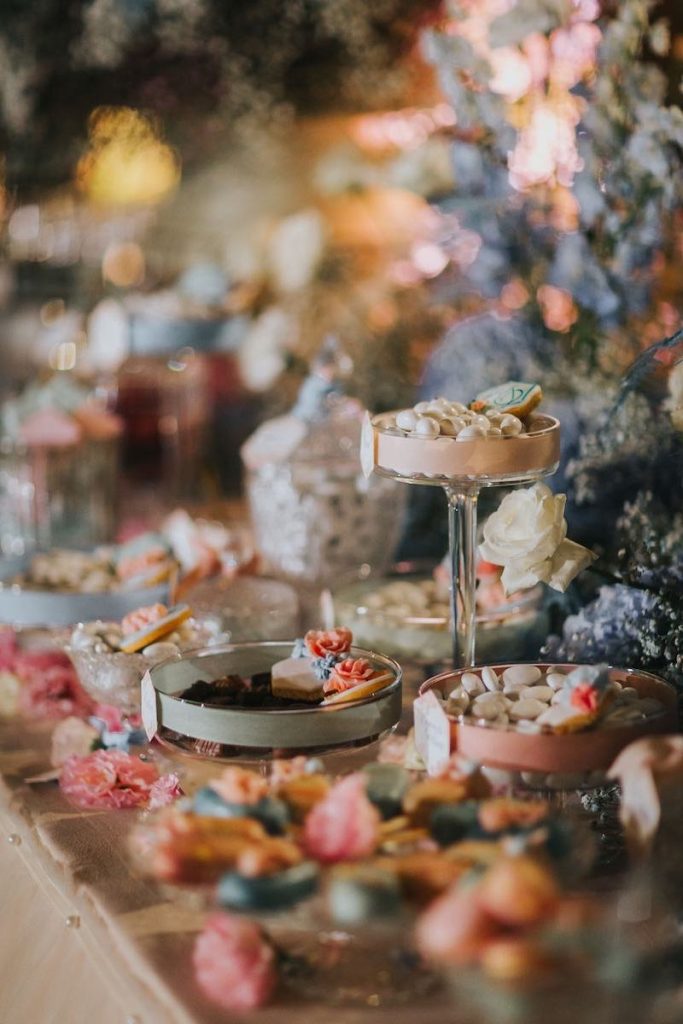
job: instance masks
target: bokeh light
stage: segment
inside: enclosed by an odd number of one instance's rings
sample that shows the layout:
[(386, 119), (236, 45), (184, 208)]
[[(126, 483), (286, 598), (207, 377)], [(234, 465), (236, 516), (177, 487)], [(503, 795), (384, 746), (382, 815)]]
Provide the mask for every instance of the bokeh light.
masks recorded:
[(174, 150), (162, 140), (158, 127), (147, 116), (129, 107), (99, 107), (92, 113), (89, 124), (89, 149), (78, 162), (76, 173), (77, 186), (95, 203), (111, 206), (158, 203), (174, 190), (180, 179), (180, 163)]

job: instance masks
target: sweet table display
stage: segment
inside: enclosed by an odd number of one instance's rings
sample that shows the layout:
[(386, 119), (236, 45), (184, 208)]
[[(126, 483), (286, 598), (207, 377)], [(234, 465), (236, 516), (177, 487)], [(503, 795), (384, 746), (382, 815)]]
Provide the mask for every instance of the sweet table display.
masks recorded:
[(352, 646), (352, 633), (340, 627), (329, 631), (309, 631), (303, 641), (291, 642), (254, 642), (199, 650), (148, 669), (142, 683), (142, 714), (149, 737), (157, 735), (166, 744), (205, 757), (233, 759), (241, 757), (254, 760), (297, 753), (327, 751), (371, 743), (396, 726), (401, 714), (401, 668), (387, 657)]
[(566, 790), (604, 785), (610, 764), (621, 750), (640, 737), (670, 732), (678, 728), (678, 704), (676, 690), (662, 679), (641, 671), (594, 666), (536, 664), (486, 666), (482, 669), (447, 672), (423, 683), (415, 706), (417, 747), (428, 766), (446, 762), (452, 750), (503, 773), (507, 783), (533, 789)]
[(381, 476), (409, 483), (444, 487), (448, 501), (450, 558), (452, 577), (451, 602), (453, 629), (453, 659), (456, 666), (474, 665), (475, 659), (477, 511), (477, 499), (481, 488), (532, 483), (554, 472), (559, 464), (560, 425), (556, 418), (535, 411), (543, 395), (538, 384), (512, 381), (505, 385), (485, 391), (467, 406), (444, 398), (418, 403), (416, 407), (366, 418), (362, 442), (362, 461), (368, 477), (375, 471)]

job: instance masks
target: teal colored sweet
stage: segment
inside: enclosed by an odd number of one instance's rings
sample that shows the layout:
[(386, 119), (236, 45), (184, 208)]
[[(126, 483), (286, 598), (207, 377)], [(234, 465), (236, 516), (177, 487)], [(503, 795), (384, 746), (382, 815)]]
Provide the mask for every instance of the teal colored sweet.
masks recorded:
[(219, 881), (217, 892), (217, 901), (220, 906), (233, 910), (248, 912), (259, 911), (278, 911), (287, 909), (316, 893), (319, 884), (320, 870), (317, 864), (311, 861), (304, 862), (274, 874), (256, 877), (246, 877), (236, 872), (226, 873)]
[(469, 801), (464, 803), (452, 804), (444, 804), (436, 808), (432, 814), (430, 821), (430, 832), (433, 838), (442, 846), (447, 846), (456, 843), (473, 834), (482, 834), (478, 822), (478, 808), (476, 802)]
[(377, 868), (366, 866), (346, 867), (334, 872), (329, 882), (327, 892), (327, 904), (330, 916), (335, 923), (348, 926), (360, 924), (398, 915), (401, 908), (401, 892), (399, 883), (395, 875)]
[(401, 814), (403, 797), (411, 781), (409, 773), (401, 765), (376, 763), (370, 763), (362, 769), (367, 778), (367, 786), (366, 790), (368, 798), (377, 808), (385, 820)]
[(225, 801), (212, 787), (204, 787), (195, 794), (192, 804), (193, 812), (199, 815), (226, 818), (248, 817), (259, 821), (270, 835), (280, 835), (285, 831), (290, 819), (289, 811), (285, 803), (271, 796), (264, 797), (255, 803), (238, 803)]

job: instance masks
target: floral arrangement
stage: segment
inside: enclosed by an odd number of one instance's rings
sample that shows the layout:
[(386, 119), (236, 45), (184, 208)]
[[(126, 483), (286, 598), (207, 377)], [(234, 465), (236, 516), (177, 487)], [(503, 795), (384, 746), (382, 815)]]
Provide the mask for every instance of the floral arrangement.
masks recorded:
[(678, 395), (683, 353), (683, 331), (644, 351), (623, 382), (620, 400), (614, 409), (581, 438), (577, 457), (568, 465), (569, 497), (577, 530), (601, 556), (595, 566), (599, 590), (584, 595), (584, 607), (564, 622), (562, 637), (551, 638), (547, 649), (552, 655), (572, 661), (608, 661), (613, 664), (631, 665), (658, 673), (683, 688), (683, 609), (680, 586), (683, 575), (683, 518), (681, 514), (683, 449)]
[[(495, 302), (499, 313), (507, 317), (522, 313), (535, 327), (555, 341), (566, 335), (574, 355), (579, 351), (590, 365), (615, 364), (615, 345), (599, 346), (611, 333), (625, 343), (617, 328), (650, 309), (653, 281), (662, 268), (659, 255), (666, 245), (666, 222), (682, 201), (683, 112), (677, 107), (665, 107), (665, 77), (645, 56), (646, 47), (663, 56), (669, 49), (667, 24), (648, 20), (653, 4), (647, 0), (629, 0), (609, 6), (596, 0), (524, 0), (450, 0), (443, 23), (427, 32), (425, 45), (457, 117), (453, 150), (457, 192), (443, 203), (444, 216), (477, 234), (478, 254), (452, 291), (474, 289)], [(548, 363), (557, 357), (557, 347), (545, 344)]]

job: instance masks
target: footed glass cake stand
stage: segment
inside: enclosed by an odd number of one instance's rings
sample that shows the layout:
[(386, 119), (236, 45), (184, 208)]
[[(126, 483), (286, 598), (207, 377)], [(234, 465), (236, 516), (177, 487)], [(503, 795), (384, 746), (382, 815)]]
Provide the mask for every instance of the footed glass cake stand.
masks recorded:
[(385, 413), (366, 420), (362, 441), (361, 457), (365, 473), (374, 472), (411, 484), (443, 487), (447, 497), (449, 521), (449, 554), (451, 570), (451, 620), (454, 668), (475, 665), (476, 626), (476, 594), (477, 502), (480, 491), (487, 487), (505, 487), (534, 483), (555, 472), (559, 464), (560, 448), (560, 423), (556, 418), (546, 415), (534, 415), (527, 420), (527, 433), (512, 437), (477, 438), (460, 441), (450, 437), (424, 438), (407, 435), (395, 427), (395, 413)]

